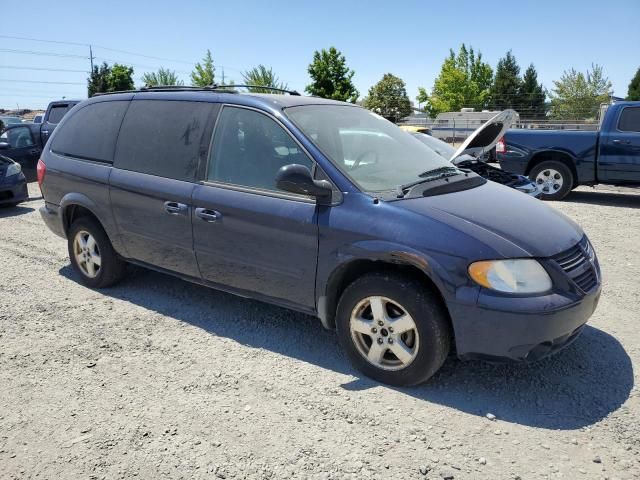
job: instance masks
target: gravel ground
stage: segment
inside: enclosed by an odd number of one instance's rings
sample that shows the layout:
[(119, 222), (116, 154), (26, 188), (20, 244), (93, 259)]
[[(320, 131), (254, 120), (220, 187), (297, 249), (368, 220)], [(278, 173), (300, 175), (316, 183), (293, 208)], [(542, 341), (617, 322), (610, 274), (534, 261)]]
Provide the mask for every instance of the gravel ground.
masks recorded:
[(42, 204), (37, 186), (30, 184), (32, 199), (20, 207), (0, 210), (0, 478), (379, 478), (529, 479), (534, 478), (640, 478), (640, 389), (636, 386), (640, 364), (640, 195), (629, 192), (582, 188), (564, 202), (552, 205), (578, 221), (589, 235), (601, 260), (605, 285), (600, 305), (582, 336), (572, 346), (552, 358), (530, 366), (500, 366), (450, 359), (430, 383), (411, 389), (388, 388), (363, 378), (348, 365), (332, 332), (324, 331), (314, 318), (196, 286), (165, 275), (133, 267), (124, 283), (100, 293), (81, 286), (67, 259), (66, 243), (45, 228), (36, 209)]

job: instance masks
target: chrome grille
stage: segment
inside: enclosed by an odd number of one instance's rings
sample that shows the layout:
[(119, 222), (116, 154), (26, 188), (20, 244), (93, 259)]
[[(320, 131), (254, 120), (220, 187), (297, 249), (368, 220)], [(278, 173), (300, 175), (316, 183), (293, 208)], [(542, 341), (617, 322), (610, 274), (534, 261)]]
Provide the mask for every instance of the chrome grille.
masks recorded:
[(573, 247), (552, 257), (552, 258), (565, 272), (578, 287), (586, 293), (596, 286), (598, 281), (596, 271), (592, 259), (594, 254), (591, 246), (585, 236), (580, 242)]

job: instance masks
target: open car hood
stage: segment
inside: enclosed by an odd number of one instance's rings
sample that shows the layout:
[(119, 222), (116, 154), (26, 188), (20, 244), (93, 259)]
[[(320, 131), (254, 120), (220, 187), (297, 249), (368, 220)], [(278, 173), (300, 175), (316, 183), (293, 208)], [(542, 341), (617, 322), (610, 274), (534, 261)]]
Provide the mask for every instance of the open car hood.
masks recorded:
[(474, 131), (463, 143), (456, 151), (450, 159), (452, 162), (458, 157), (465, 154), (473, 156), (477, 158), (494, 147), (499, 140), (512, 125), (517, 115), (515, 111), (509, 109), (501, 112), (490, 119), (483, 125)]

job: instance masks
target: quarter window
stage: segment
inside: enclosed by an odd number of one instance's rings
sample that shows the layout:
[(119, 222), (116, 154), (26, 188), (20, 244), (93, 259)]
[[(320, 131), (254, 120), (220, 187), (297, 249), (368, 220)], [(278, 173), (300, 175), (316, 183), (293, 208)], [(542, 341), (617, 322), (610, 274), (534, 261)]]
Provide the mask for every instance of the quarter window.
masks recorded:
[(278, 123), (266, 115), (253, 110), (228, 106), (223, 109), (214, 138), (214, 145), (207, 175), (208, 180), (267, 190), (277, 190), (275, 179), (278, 170), (285, 165), (300, 164), (312, 169), (312, 162), (291, 137)]
[(129, 101), (106, 101), (104, 102), (90, 104), (72, 114), (54, 133), (51, 149), (56, 153), (69, 156), (91, 160), (107, 162), (113, 162), (115, 145), (119, 130)]
[(117, 168), (185, 181), (194, 181), (200, 159), (206, 159), (217, 104), (205, 102), (158, 100), (133, 100), (127, 112), (119, 134), (114, 163)]
[(622, 131), (636, 132), (640, 132), (640, 107), (625, 107), (620, 116), (618, 125), (618, 129)]

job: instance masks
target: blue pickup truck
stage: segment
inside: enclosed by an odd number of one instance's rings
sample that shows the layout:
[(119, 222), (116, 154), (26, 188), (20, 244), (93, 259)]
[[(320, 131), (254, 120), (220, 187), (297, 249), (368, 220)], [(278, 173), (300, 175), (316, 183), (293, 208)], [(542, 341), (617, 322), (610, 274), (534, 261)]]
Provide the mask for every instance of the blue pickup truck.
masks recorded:
[(640, 102), (616, 102), (609, 106), (604, 113), (599, 131), (522, 130), (516, 129), (508, 130), (497, 146), (497, 158), (503, 169), (514, 173), (528, 175), (538, 186), (541, 192), (540, 198), (547, 200), (561, 200), (579, 185), (606, 184), (620, 186), (640, 186)]

